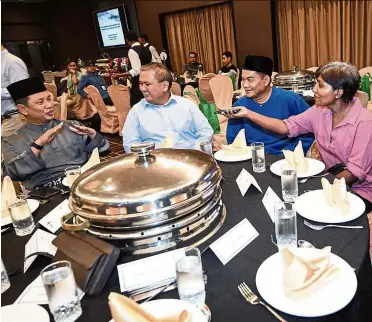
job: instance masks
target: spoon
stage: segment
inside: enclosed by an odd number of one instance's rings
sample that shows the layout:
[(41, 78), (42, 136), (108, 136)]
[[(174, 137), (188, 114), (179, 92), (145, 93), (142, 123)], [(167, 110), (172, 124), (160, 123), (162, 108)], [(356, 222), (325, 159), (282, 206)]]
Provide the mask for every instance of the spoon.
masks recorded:
[(308, 179), (313, 178), (317, 178), (324, 177), (330, 174), (328, 173), (324, 173), (326, 174), (318, 175), (310, 176), (300, 180), (297, 181), (300, 183), (306, 183)]

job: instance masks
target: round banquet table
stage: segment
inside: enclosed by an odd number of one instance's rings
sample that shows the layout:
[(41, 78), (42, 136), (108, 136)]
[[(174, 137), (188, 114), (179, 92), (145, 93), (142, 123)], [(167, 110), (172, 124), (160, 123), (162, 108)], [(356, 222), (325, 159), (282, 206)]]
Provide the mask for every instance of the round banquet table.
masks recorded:
[[(245, 282), (259, 296), (255, 283), (256, 272), (263, 261), (271, 255), (277, 252), (276, 246), (272, 243), (270, 235), (275, 235), (274, 226), (262, 203), (263, 194), (251, 187), (243, 198), (235, 181), (243, 167), (253, 174), (250, 160), (236, 163), (219, 163), (223, 171), (223, 198), (227, 211), (227, 219), (217, 234), (199, 248), (206, 249), (202, 256), (203, 267), (208, 279), (206, 287), (206, 302), (212, 313), (212, 322), (265, 321), (278, 321), (261, 305), (254, 306), (246, 302), (240, 294), (237, 288), (238, 283)], [(362, 225), (364, 229), (338, 229), (330, 228), (319, 231), (312, 230), (303, 224), (303, 218), (298, 215), (298, 239), (307, 240), (319, 248), (329, 245), (332, 246), (332, 252), (346, 260), (356, 271), (358, 279), (358, 289), (356, 295), (349, 305), (337, 313), (319, 318), (301, 318), (278, 312), (288, 321), (371, 321), (372, 315), (372, 281), (370, 261), (368, 254), (369, 238), (369, 228), (366, 213), (346, 225)], [(207, 246), (245, 218), (249, 220), (259, 233), (258, 237), (224, 266)], [(78, 321), (85, 322), (98, 321), (107, 322), (111, 319), (108, 304), (108, 296), (111, 291), (120, 292), (117, 270), (114, 269), (102, 293), (97, 298), (85, 295), (81, 301), (83, 312)], [(50, 263), (50, 259), (39, 256), (25, 274), (10, 277), (11, 286), (2, 296), (2, 305), (12, 304), (26, 287), (30, 283), (37, 277), (43, 267)], [(2, 234), (2, 259), (8, 269), (22, 262), (24, 254), (24, 246), (31, 236), (20, 237), (15, 235), (13, 228)], [(281, 197), (280, 178), (270, 172), (268, 166), (265, 173), (254, 174), (264, 193), (269, 185)], [(35, 220), (39, 220), (67, 197), (59, 195), (48, 203), (41, 205), (34, 215)], [(320, 179), (312, 178), (303, 184), (299, 184), (299, 190), (300, 194), (307, 190), (320, 188)], [(158, 295), (155, 299), (178, 298), (177, 289)], [(267, 155), (266, 160), (268, 165), (281, 158), (277, 156)], [(118, 263), (127, 262), (134, 259), (128, 256), (121, 256)]]

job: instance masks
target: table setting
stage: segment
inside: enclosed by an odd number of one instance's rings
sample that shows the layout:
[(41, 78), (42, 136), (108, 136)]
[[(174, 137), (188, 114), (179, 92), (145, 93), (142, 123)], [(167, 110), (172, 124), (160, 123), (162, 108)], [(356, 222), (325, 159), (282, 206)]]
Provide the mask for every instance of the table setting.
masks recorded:
[[(206, 241), (200, 243), (195, 247), (179, 248), (182, 254), (174, 255), (172, 248), (163, 253), (143, 255), (125, 254), (121, 255), (102, 292), (96, 296), (86, 295), (80, 299), (81, 314), (77, 321), (104, 321), (123, 322), (128, 309), (145, 321), (246, 321), (248, 315), (258, 321), (361, 321), (371, 313), (368, 303), (372, 298), (372, 290), (367, 286), (372, 280), (370, 263), (367, 256), (369, 235), (368, 221), (360, 198), (343, 189), (342, 182), (338, 183), (330, 173), (325, 175), (328, 185), (321, 182), (325, 167), (314, 169), (310, 160), (304, 173), (295, 171), (295, 176), (285, 167), (293, 160), (292, 168), (301, 167), (303, 160), (301, 154), (297, 163), (295, 156), (285, 158), (264, 153), (264, 145), (242, 146), (238, 138), (236, 145), (226, 149), (237, 155), (249, 152), (249, 158), (224, 161), (214, 154), (222, 173), (222, 201), (226, 208), (226, 217), (219, 230)], [(2, 295), (3, 305), (11, 306), (26, 305), (17, 301), (22, 292), (50, 263), (49, 259), (39, 256), (23, 274), (9, 276), (10, 286)], [(2, 234), (2, 259), (7, 269), (19, 264), (24, 256), (24, 247), (31, 236), (16, 236), (12, 227)], [(39, 204), (32, 214), (36, 225), (41, 229), (48, 229), (37, 223), (67, 199), (69, 194), (58, 194), (45, 204)], [(43, 302), (38, 306), (47, 311), (49, 320), (45, 318), (38, 321), (54, 321), (47, 304)], [(123, 276), (135, 284), (123, 292)], [(185, 287), (190, 286), (189, 277), (194, 275), (192, 294)], [(191, 261), (199, 264), (182, 264), (190, 254)], [(57, 235), (62, 231), (61, 227), (53, 233)], [(296, 183), (288, 186), (286, 180), (292, 183), (294, 178)], [(194, 266), (192, 275), (187, 270)], [(301, 179), (308, 179), (303, 183), (299, 183)], [(343, 205), (347, 201), (347, 210)]]

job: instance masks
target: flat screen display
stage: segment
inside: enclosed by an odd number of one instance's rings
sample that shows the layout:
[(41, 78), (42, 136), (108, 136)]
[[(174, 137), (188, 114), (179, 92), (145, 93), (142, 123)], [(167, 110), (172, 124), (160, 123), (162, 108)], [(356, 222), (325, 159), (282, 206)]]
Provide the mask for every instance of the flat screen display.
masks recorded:
[(124, 8), (124, 6), (117, 7), (111, 8), (93, 13), (98, 39), (101, 47), (113, 47), (122, 46), (126, 45), (124, 36), (124, 32), (128, 30), (128, 26)]

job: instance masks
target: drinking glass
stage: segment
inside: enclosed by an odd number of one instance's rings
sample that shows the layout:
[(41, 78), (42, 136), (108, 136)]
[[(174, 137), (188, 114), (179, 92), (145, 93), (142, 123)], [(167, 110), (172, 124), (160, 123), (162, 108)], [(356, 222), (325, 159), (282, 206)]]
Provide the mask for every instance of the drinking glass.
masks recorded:
[(251, 144), (252, 160), (253, 172), (260, 173), (265, 172), (265, 160), (264, 143), (258, 142), (256, 142)]
[(213, 156), (212, 143), (211, 141), (200, 142), (200, 147), (201, 151), (206, 153), (212, 156)]
[(276, 234), (277, 244), (279, 248), (286, 247), (297, 247), (297, 229), (296, 212), (292, 203), (285, 202), (279, 203), (275, 205), (275, 230)]
[(180, 299), (196, 305), (201, 306), (205, 303), (206, 294), (200, 252), (198, 248), (193, 248), (185, 251), (185, 257), (181, 258), (176, 264), (177, 280), (178, 290)]
[(71, 187), (77, 178), (80, 176), (81, 172), (81, 167), (79, 166), (72, 166), (65, 169), (65, 173), (68, 183), (68, 185), (71, 189)]
[(281, 168), (281, 176), (282, 196), (284, 201), (287, 202), (294, 202), (295, 200), (298, 196), (298, 188), (297, 173), (295, 169), (290, 166), (286, 164), (284, 164)]
[(17, 198), (15, 199), (9, 200), (6, 202), (12, 221), (15, 231), (16, 235), (20, 236), (24, 236), (32, 233), (35, 227), (34, 221), (26, 199)]
[(5, 292), (11, 285), (4, 265), (2, 259), (1, 260), (1, 293)]
[(40, 274), (47, 294), (50, 310), (54, 317), (55, 322), (72, 322), (78, 319), (78, 318), (82, 313), (82, 311), (73, 272), (71, 268), (71, 263), (67, 261), (59, 261), (49, 265), (42, 270)]

